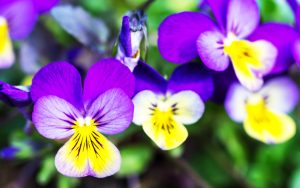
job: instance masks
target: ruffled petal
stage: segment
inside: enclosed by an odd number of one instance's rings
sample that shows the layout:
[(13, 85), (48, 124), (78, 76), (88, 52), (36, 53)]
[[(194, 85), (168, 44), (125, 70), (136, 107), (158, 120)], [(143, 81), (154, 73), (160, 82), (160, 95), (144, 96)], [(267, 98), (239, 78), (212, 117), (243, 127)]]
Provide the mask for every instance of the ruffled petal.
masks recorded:
[(135, 93), (137, 93), (144, 90), (150, 90), (156, 93), (160, 93), (163, 94), (166, 92), (167, 82), (158, 72), (147, 64), (143, 62), (140, 61), (138, 65), (134, 70), (133, 73), (135, 77)]
[(247, 113), (246, 112), (245, 106), (247, 98), (252, 94), (246, 89), (239, 84), (237, 83), (233, 83), (230, 87), (227, 93), (224, 105), (227, 113), (231, 119), (239, 123), (243, 122), (246, 117)]
[(85, 108), (87, 109), (86, 116), (94, 120), (97, 125), (97, 129), (102, 133), (109, 134), (116, 134), (121, 132), (128, 128), (133, 118), (133, 104), (130, 98), (126, 94), (123, 90), (119, 89), (110, 89), (101, 95), (88, 106)]
[(182, 65), (175, 69), (175, 70), (171, 76), (169, 81), (168, 84), (168, 92), (175, 93), (186, 90), (190, 90), (195, 92), (196, 93), (200, 96), (202, 100), (206, 101), (210, 98), (213, 92), (214, 88), (212, 76), (210, 72), (201, 65), (197, 63), (190, 63), (188, 64)]
[(170, 97), (167, 101), (168, 105), (173, 107), (174, 117), (174, 119), (178, 122), (185, 124), (192, 124), (197, 122), (202, 116), (204, 112), (205, 107), (203, 102), (201, 98), (200, 98), (198, 94), (192, 91), (182, 91), (180, 92), (175, 94)]
[(84, 99), (85, 105), (92, 101), (96, 99), (99, 95), (110, 89), (117, 88), (122, 89), (130, 98), (134, 92), (134, 77), (128, 68), (119, 61), (115, 59), (104, 59), (93, 65), (89, 70), (84, 83)]
[(135, 96), (133, 99), (134, 106), (134, 110), (133, 123), (135, 123), (137, 125), (141, 125), (149, 119), (151, 118), (152, 111), (151, 109), (155, 107), (155, 104), (157, 104), (157, 95), (151, 91), (149, 90), (144, 90), (135, 95)]
[(200, 13), (192, 12), (181, 12), (183, 13), (178, 13), (167, 17), (162, 23), (159, 28), (158, 35), (158, 46), (159, 50), (164, 58), (169, 61), (175, 63), (185, 63), (197, 57), (198, 56), (196, 43), (197, 39), (201, 33), (206, 31), (215, 29), (216, 27), (212, 20), (208, 17)]
[(64, 62), (58, 62), (52, 63), (47, 65), (40, 70), (34, 77), (32, 82), (31, 91), (31, 96), (34, 102), (35, 102), (40, 98), (44, 96), (53, 95), (61, 98), (67, 101), (73, 105), (78, 108), (83, 108), (82, 97), (82, 90), (81, 77), (79, 73), (74, 66), (68, 63)]
[(266, 98), (267, 102), (267, 106), (271, 109), (276, 112), (283, 113), (288, 113), (292, 111), (298, 103), (299, 101), (299, 90), (296, 84), (290, 78), (286, 77), (276, 77), (278, 78), (274, 78), (266, 83), (263, 88), (258, 92)]
[(48, 0), (44, 1), (38, 0), (32, 0), (36, 9), (40, 14), (48, 11), (57, 4), (58, 4), (59, 0)]
[(77, 119), (82, 118), (80, 112), (71, 104), (65, 100), (60, 98), (56, 96), (50, 96), (46, 96), (41, 98), (35, 103), (34, 108), (32, 115), (32, 120), (38, 132), (45, 137), (51, 139), (65, 139), (70, 137), (74, 132), (73, 127)]
[(31, 0), (13, 0), (15, 1), (7, 0), (0, 0), (0, 16), (2, 16), (6, 18), (9, 26), (9, 30), (11, 38), (17, 40), (26, 38), (31, 32), (37, 20), (38, 15), (33, 4)]
[(187, 129), (180, 123), (176, 121), (172, 120), (165, 125), (165, 124), (156, 123), (152, 120), (150, 119), (143, 124), (143, 129), (146, 134), (154, 141), (157, 146), (164, 150), (169, 150), (174, 149), (179, 146), (187, 139), (188, 135)]
[(275, 64), (272, 69), (270, 73), (274, 73), (273, 74), (282, 72), (286, 70), (290, 67), (290, 65), (294, 63), (294, 60), (292, 52), (292, 46), (294, 42), (298, 37), (299, 39), (299, 34), (290, 26), (284, 24), (274, 23), (269, 23), (261, 26), (256, 29), (255, 32), (248, 38), (252, 41), (261, 40), (265, 40), (270, 42), (277, 48), (277, 52), (278, 52)]
[(115, 173), (119, 170), (120, 166), (121, 160), (120, 154), (117, 148), (94, 128), (83, 130), (86, 127), (83, 127), (82, 130), (76, 130), (75, 134), (71, 138), (58, 152), (55, 158), (55, 166), (59, 172), (66, 176), (77, 177), (92, 176), (100, 178), (106, 177), (111, 175)]
[(227, 33), (233, 32), (239, 39), (243, 39), (249, 35), (255, 30), (259, 23), (260, 17), (259, 7), (258, 6), (255, 0), (230, 0), (228, 5), (227, 16)]
[(228, 56), (224, 53), (223, 42), (223, 41), (225, 37), (223, 34), (218, 31), (210, 31), (206, 32), (203, 32), (199, 37), (197, 40), (197, 49), (201, 59), (206, 66), (211, 69), (217, 71), (223, 71), (227, 68), (229, 64), (229, 60)]

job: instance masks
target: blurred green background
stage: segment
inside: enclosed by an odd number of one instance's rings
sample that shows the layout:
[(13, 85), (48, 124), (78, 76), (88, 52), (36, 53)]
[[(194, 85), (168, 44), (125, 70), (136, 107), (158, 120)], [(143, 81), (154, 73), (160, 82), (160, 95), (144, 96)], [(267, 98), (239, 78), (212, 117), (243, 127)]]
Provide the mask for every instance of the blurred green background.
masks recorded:
[[(27, 123), (20, 112), (16, 109), (0, 104), (0, 149), (10, 146), (19, 149), (13, 159), (7, 159), (2, 155), (0, 161), (0, 187), (57, 187), (62, 188), (85, 187), (127, 187), (134, 188), (141, 187), (146, 188), (159, 187), (238, 187), (277, 188), (283, 187), (300, 188), (300, 135), (298, 130), (295, 137), (286, 143), (277, 145), (266, 145), (254, 140), (246, 135), (242, 127), (229, 119), (222, 104), (207, 102), (205, 114), (197, 124), (188, 126), (189, 136), (184, 145), (177, 149), (167, 152), (159, 150), (144, 133), (141, 128), (134, 125), (120, 135), (110, 137), (118, 146), (123, 158), (121, 170), (115, 176), (103, 179), (89, 177), (77, 179), (61, 176), (54, 167), (54, 157), (57, 150), (63, 144), (42, 138), (36, 132), (29, 124), (24, 132)], [(23, 43), (30, 41), (46, 49), (38, 52), (37, 64), (43, 65), (53, 61), (72, 59), (84, 71), (99, 58), (111, 56), (114, 44), (117, 39), (122, 18), (127, 11), (139, 8), (146, 0), (79, 0), (75, 1), (64, 1), (60, 4), (70, 4), (82, 7), (94, 17), (103, 21), (108, 29), (109, 35), (107, 40), (103, 45), (103, 50), (98, 54), (84, 47), (72, 36), (67, 33), (54, 19), (50, 14), (43, 15), (31, 37), (36, 39), (14, 43), (18, 57), (18, 62), (9, 70), (0, 70), (0, 80), (17, 85), (26, 84), (26, 80), (30, 79), (34, 71), (25, 70), (20, 62), (21, 58), (28, 58), (21, 51)], [(161, 57), (157, 48), (157, 30), (159, 25), (166, 16), (181, 11), (198, 11), (199, 0), (154, 0), (147, 10), (148, 20), (148, 37), (149, 43), (146, 62), (156, 68), (159, 72), (167, 77), (171, 74), (176, 65), (167, 62)], [(270, 21), (284, 22), (292, 25), (294, 21), (293, 14), (284, 0), (259, 0), (263, 22)], [(291, 115), (299, 125), (300, 108), (298, 107)], [(299, 79), (299, 69), (293, 66), (290, 75)], [(46, 37), (35, 37), (39, 35), (46, 35)]]

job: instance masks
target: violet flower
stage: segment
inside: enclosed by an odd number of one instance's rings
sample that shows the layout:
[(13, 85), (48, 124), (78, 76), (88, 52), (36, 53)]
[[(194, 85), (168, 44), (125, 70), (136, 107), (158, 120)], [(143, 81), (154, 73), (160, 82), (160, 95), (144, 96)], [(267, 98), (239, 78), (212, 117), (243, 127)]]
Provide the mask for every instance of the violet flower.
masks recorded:
[(295, 83), (287, 77), (278, 77), (270, 80), (257, 92), (251, 92), (247, 90), (239, 84), (235, 83), (231, 86), (227, 94), (225, 105), (226, 110), (231, 119), (239, 123), (243, 122), (243, 126), (247, 134), (255, 139), (268, 144), (273, 144), (285, 142), (294, 136), (296, 132), (296, 125), (294, 120), (286, 114), (293, 110), (299, 101), (299, 91)]
[(31, 95), (34, 102), (34, 108), (32, 116), (33, 122), (38, 132), (46, 138), (59, 140), (68, 139), (68, 140), (55, 156), (55, 164), (58, 171), (67, 176), (77, 177), (90, 176), (94, 176), (99, 178), (109, 176), (115, 173), (119, 170), (121, 160), (119, 150), (101, 134), (113, 135), (124, 131), (131, 123), (133, 116), (133, 104), (130, 98), (133, 94), (134, 90), (134, 77), (128, 68), (115, 59), (105, 59), (93, 65), (88, 72), (84, 82), (84, 89), (82, 89), (82, 81), (79, 72), (71, 64), (64, 62), (51, 63), (44, 67), (37, 73), (33, 79), (31, 90)]
[(157, 72), (148, 65), (142, 62), (135, 68), (134, 72), (136, 79), (136, 93), (137, 93), (133, 99), (134, 106), (135, 108), (133, 122), (137, 125), (142, 125), (144, 131), (155, 143), (159, 147), (164, 150), (174, 149), (183, 143), (188, 138), (188, 133), (184, 125), (187, 125), (195, 123), (200, 119), (204, 111), (204, 101), (208, 99), (213, 93), (213, 82), (210, 74), (198, 64), (188, 64), (178, 67), (174, 72), (169, 80), (167, 81)]
[(18, 107), (20, 108), (25, 107), (31, 104), (32, 102), (30, 96), (30, 92), (28, 87), (22, 86), (13, 86), (7, 83), (0, 81), (0, 100), (5, 103), (13, 107)]
[(132, 11), (134, 12), (130, 12), (125, 16), (123, 17), (122, 26), (119, 38), (118, 47), (116, 57), (119, 60), (124, 64), (132, 71), (136, 67), (139, 60), (140, 60), (141, 54), (140, 46), (142, 42), (143, 38), (145, 40), (147, 39), (146, 16), (142, 11)]
[(269, 23), (259, 26), (260, 14), (258, 6), (255, 0), (207, 0), (214, 14), (216, 22), (213, 21), (208, 17), (200, 13), (192, 12), (184, 12), (172, 15), (166, 18), (160, 26), (159, 31), (158, 46), (163, 57), (169, 61), (176, 63), (185, 63), (190, 61), (199, 55), (205, 65), (211, 69), (218, 71), (223, 71), (228, 68), (230, 62), (232, 63), (237, 77), (241, 84), (251, 90), (258, 90), (263, 84), (263, 76), (269, 73), (277, 73), (286, 70), (293, 62), (291, 51), (292, 42), (299, 36), (293, 28), (287, 25), (276, 23)]
[(0, 39), (1, 37), (0, 46), (0, 68), (9, 68), (14, 63), (15, 57), (13, 51), (12, 40), (20, 40), (26, 38), (30, 34), (36, 23), (38, 18), (39, 14), (49, 10), (59, 1), (57, 0), (48, 0), (44, 1), (36, 0), (0, 0)]

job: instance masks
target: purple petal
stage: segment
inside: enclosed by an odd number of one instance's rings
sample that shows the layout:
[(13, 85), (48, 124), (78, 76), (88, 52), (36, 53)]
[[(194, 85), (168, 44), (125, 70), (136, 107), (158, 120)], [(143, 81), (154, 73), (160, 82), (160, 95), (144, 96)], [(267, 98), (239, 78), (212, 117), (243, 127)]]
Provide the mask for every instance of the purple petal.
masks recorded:
[(299, 32), (300, 30), (300, 6), (298, 6), (296, 11), (295, 13), (296, 25)]
[(291, 64), (294, 63), (294, 60), (292, 52), (292, 46), (294, 42), (299, 36), (299, 35), (292, 27), (285, 24), (273, 23), (267, 23), (257, 28), (254, 32), (249, 38), (249, 40), (254, 41), (262, 39), (271, 42), (277, 49), (278, 53), (275, 64), (271, 72), (269, 73), (279, 73), (284, 71), (288, 69)]
[(119, 89), (110, 89), (101, 95), (90, 104), (87, 108), (87, 116), (93, 119), (97, 123), (97, 127), (100, 132), (106, 134), (117, 134), (127, 129), (131, 122), (133, 118), (133, 104), (131, 100), (128, 96), (123, 90)]
[(192, 12), (183, 12), (181, 13), (173, 14), (165, 19), (162, 23), (159, 28), (158, 35), (158, 46), (161, 53), (164, 58), (169, 61), (175, 63), (185, 63), (197, 57), (198, 56), (196, 44), (197, 39), (201, 33), (215, 28), (215, 25), (212, 20), (208, 17), (200, 13)]
[(218, 31), (209, 31), (201, 34), (197, 40), (197, 49), (201, 59), (206, 66), (216, 71), (223, 71), (227, 68), (229, 64), (229, 60), (228, 56), (224, 54), (223, 43), (224, 38), (223, 34)]
[(297, 0), (287, 0), (287, 2), (290, 6), (294, 13), (296, 13), (298, 8), (299, 7), (298, 2)]
[(11, 160), (15, 158), (17, 153), (21, 150), (20, 149), (15, 147), (14, 147), (10, 146), (12, 147), (7, 147), (0, 150), (0, 156), (2, 159)]
[(227, 11), (225, 7), (229, 6), (228, 5), (228, 0), (207, 0), (207, 1), (211, 8), (218, 24), (221, 30), (223, 31), (226, 26), (226, 11)]
[(206, 101), (210, 98), (212, 94), (214, 89), (213, 80), (211, 75), (209, 71), (199, 64), (197, 63), (188, 63), (190, 64), (183, 65), (177, 68), (173, 73), (170, 78), (168, 85), (168, 89), (171, 93), (175, 93), (186, 90), (191, 90), (195, 92), (200, 96), (202, 100)]
[(131, 34), (130, 25), (130, 21), (128, 16), (124, 16), (123, 18), (121, 31), (119, 39), (119, 41), (127, 57), (131, 57), (132, 53), (131, 42)]
[(240, 38), (242, 38), (246, 37), (253, 32), (259, 23), (260, 17), (259, 8), (255, 0), (231, 0), (228, 5), (227, 16), (227, 33), (232, 32), (237, 36)]
[(32, 115), (32, 120), (38, 132), (45, 137), (51, 139), (65, 139), (69, 137), (74, 134), (74, 130), (72, 127), (75, 123), (77, 119), (82, 118), (80, 112), (71, 104), (65, 100), (58, 97), (50, 95), (51, 96), (46, 96), (41, 98), (35, 103), (34, 108)]
[(163, 94), (166, 92), (167, 82), (158, 72), (147, 64), (143, 62), (140, 61), (138, 64), (139, 65), (135, 68), (133, 73), (135, 77), (135, 93), (137, 93), (144, 90), (150, 90), (156, 93), (160, 93)]
[(53, 95), (61, 98), (67, 101), (73, 105), (78, 108), (83, 108), (82, 95), (82, 90), (81, 77), (79, 73), (74, 66), (66, 62), (57, 62), (53, 63), (47, 65), (40, 70), (34, 77), (32, 82), (31, 91), (31, 96), (34, 102), (35, 102), (40, 98), (44, 96)]
[(110, 89), (115, 88), (121, 88), (130, 98), (134, 92), (134, 77), (128, 68), (119, 61), (115, 59), (104, 59), (93, 65), (89, 70), (84, 83), (84, 101), (89, 102), (97, 98), (101, 94)]
[(24, 87), (25, 88), (18, 88), (16, 87), (1, 81), (0, 82), (0, 100), (9, 105), (16, 107), (24, 107), (29, 105), (32, 103), (28, 89)]
[(15, 1), (7, 0), (0, 0), (0, 16), (1, 16), (5, 17), (8, 21), (10, 31), (10, 35), (12, 38), (17, 40), (25, 38), (30, 34), (37, 20), (37, 14), (34, 6), (31, 0), (13, 0)]
[(40, 0), (32, 0), (36, 9), (40, 14), (48, 11), (57, 4), (58, 4), (59, 0), (42, 0), (44, 1)]
[(292, 48), (292, 52), (297, 64), (300, 66), (300, 38), (298, 38), (294, 43)]

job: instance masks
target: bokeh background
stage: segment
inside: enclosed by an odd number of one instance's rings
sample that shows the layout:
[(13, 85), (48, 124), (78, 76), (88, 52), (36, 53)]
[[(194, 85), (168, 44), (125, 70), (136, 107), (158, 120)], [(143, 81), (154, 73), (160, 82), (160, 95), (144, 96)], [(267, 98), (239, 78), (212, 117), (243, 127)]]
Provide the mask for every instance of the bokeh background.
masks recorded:
[[(123, 158), (121, 170), (114, 176), (103, 179), (98, 179), (90, 177), (82, 178), (70, 178), (59, 174), (54, 167), (54, 155), (62, 143), (52, 141), (44, 138), (37, 134), (30, 122), (25, 119), (19, 110), (0, 103), (0, 187), (15, 188), (55, 187), (64, 188), (83, 187), (87, 188), (104, 187), (114, 188), (125, 187), (133, 188), (176, 187), (180, 188), (205, 187), (246, 187), (269, 188), (283, 187), (300, 188), (300, 137), (299, 130), (294, 138), (284, 144), (274, 145), (266, 145), (254, 140), (244, 133), (242, 126), (231, 121), (224, 110), (223, 104), (210, 101), (206, 104), (206, 112), (197, 124), (188, 126), (189, 136), (184, 145), (172, 151), (160, 151), (144, 133), (141, 128), (133, 125), (123, 133), (109, 138), (119, 147)], [(94, 18), (100, 20), (99, 32), (95, 34), (100, 38), (96, 44), (83, 44), (61, 26), (65, 19), (72, 19), (65, 17), (56, 18), (49, 13), (40, 17), (37, 27), (27, 40), (14, 43), (17, 55), (17, 62), (12, 68), (0, 71), (0, 80), (16, 85), (30, 85), (30, 81), (35, 72), (42, 66), (53, 61), (68, 61), (76, 65), (84, 75), (89, 66), (101, 58), (112, 56), (115, 43), (118, 37), (122, 17), (127, 11), (137, 9), (144, 4), (145, 0), (75, 0), (73, 1), (62, 1), (61, 5), (71, 4), (69, 5), (80, 7)], [(153, 0), (146, 11), (148, 18), (147, 26), (148, 32), (148, 40), (146, 62), (157, 69), (160, 73), (167, 77), (171, 74), (176, 66), (162, 59), (157, 48), (157, 29), (164, 18), (170, 14), (182, 11), (199, 11), (199, 0)], [(261, 10), (262, 22), (269, 21), (283, 22), (293, 25), (294, 19), (292, 12), (284, 0), (258, 0)], [(300, 69), (296, 65), (288, 72), (299, 85)], [(299, 128), (300, 122), (300, 109), (298, 106), (295, 111), (290, 114), (296, 121)], [(73, 21), (79, 25), (89, 21), (73, 17)], [(224, 97), (227, 93), (218, 93)]]

